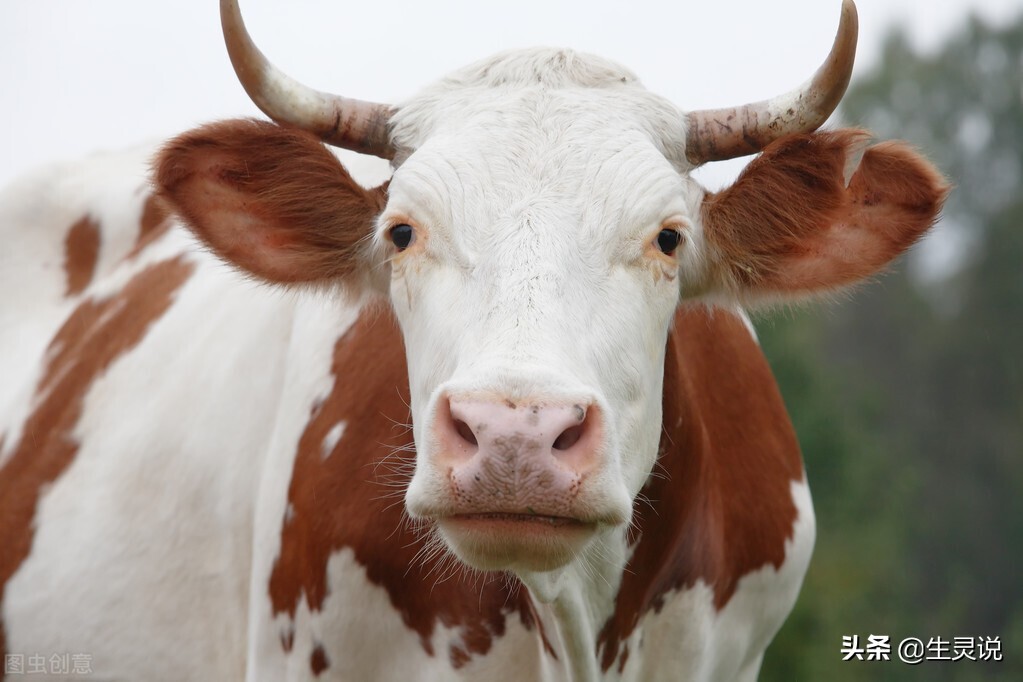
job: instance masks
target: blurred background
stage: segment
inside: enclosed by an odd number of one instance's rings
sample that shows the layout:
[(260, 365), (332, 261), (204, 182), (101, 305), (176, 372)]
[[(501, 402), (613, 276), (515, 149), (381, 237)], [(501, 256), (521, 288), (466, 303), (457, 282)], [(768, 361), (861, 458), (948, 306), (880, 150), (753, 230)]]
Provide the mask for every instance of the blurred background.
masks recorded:
[[(759, 316), (758, 330), (799, 433), (818, 517), (818, 545), (798, 605), (765, 658), (762, 680), (1023, 680), (1023, 287), (1023, 7), (1018, 0), (860, 0), (861, 36), (855, 78), (838, 116), (839, 123), (865, 126), (881, 138), (907, 138), (935, 161), (955, 185), (938, 229), (884, 276), (835, 301)], [(651, 89), (687, 108), (724, 106), (769, 97), (795, 86), (812, 73), (829, 49), (837, 24), (840, 0), (733, 0), (729, 3), (520, 0), (512, 5), (449, 0), (354, 3), (325, 0), (242, 0), (242, 9), (258, 44), (283, 69), (316, 88), (393, 103), (454, 68), (499, 50), (534, 45), (563, 45), (604, 55), (631, 67)], [(163, 138), (214, 118), (258, 115), (233, 78), (222, 44), (214, 0), (145, 3), (127, 0), (11, 0), (0, 8), (0, 185), (40, 164)], [(890, 635), (893, 645), (904, 637), (1001, 637), (1002, 662), (841, 662), (842, 636)], [(731, 182), (745, 161), (706, 166), (699, 176), (712, 189)]]
[[(800, 436), (818, 518), (818, 545), (796, 610), (767, 654), (762, 680), (1023, 680), (1023, 222), (1023, 14), (997, 25), (973, 18), (965, 21), (934, 49), (921, 54), (899, 29), (887, 33), (877, 65), (857, 76), (841, 108), (842, 119), (867, 127), (883, 138), (902, 137), (925, 151), (954, 183), (939, 233), (878, 281), (860, 288), (847, 301), (762, 320), (758, 328)], [(843, 635), (890, 634), (894, 643), (905, 637), (1001, 636), (1003, 662), (926, 662), (914, 668), (900, 663), (837, 663), (833, 650)]]

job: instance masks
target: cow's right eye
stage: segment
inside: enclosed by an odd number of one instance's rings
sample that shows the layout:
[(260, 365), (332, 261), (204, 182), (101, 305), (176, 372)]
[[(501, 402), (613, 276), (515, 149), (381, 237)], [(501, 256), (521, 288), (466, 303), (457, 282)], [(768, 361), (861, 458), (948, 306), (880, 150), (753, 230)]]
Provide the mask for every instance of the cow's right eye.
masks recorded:
[(415, 236), (414, 228), (407, 224), (400, 224), (390, 228), (389, 235), (391, 240), (399, 251), (403, 251), (413, 243)]

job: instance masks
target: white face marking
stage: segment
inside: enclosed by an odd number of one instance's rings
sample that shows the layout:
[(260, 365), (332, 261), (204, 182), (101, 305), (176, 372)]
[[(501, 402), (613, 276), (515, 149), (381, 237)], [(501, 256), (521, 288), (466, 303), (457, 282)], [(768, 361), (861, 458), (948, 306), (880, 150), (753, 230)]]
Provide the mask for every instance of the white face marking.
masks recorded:
[[(604, 430), (597, 470), (583, 483), (582, 505), (628, 520), (633, 500), (652, 468), (660, 431), (663, 355), (669, 323), (679, 299), (679, 267), (696, 259), (698, 194), (680, 162), (669, 157), (662, 139), (684, 139), (681, 114), (634, 83), (632, 77), (599, 61), (574, 55), (575, 63), (543, 77), (561, 83), (537, 85), (531, 78), (514, 87), (466, 87), (457, 75), (408, 105), (397, 120), (395, 138), (409, 139), (416, 149), (395, 172), (390, 185), (388, 205), (379, 222), (378, 245), (392, 253), (391, 299), (407, 343), (418, 465), (406, 499), (412, 515), (444, 513), (447, 488), (446, 472), (436, 464), (437, 444), (430, 431), (440, 401), (452, 395), (483, 395), (509, 401), (580, 401), (600, 408)], [(484, 80), (521, 79), (538, 62), (555, 61), (560, 52), (538, 51), (488, 65)], [(667, 226), (685, 235), (678, 252), (669, 256), (657, 250), (657, 234)], [(413, 225), (417, 237), (400, 253), (388, 241), (388, 231), (397, 224)], [(600, 78), (603, 87), (583, 88), (567, 83), (573, 78)]]

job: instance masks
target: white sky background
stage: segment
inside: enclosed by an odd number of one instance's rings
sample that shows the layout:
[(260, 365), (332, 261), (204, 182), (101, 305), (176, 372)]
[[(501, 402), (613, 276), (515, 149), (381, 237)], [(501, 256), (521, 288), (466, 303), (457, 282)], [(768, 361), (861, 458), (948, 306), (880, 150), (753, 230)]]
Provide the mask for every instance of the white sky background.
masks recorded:
[[(395, 0), (359, 3), (336, 0), (241, 0), (242, 10), (254, 39), (272, 61), (298, 80), (317, 88), (369, 100), (397, 102), (449, 71), (503, 49), (541, 45), (563, 46), (604, 55), (632, 69), (652, 89), (687, 109), (724, 106), (771, 97), (797, 85), (810, 76), (828, 52), (837, 26), (841, 0), (613, 1), (518, 0), (506, 3), (465, 0)], [(0, 185), (41, 164), (171, 136), (194, 125), (219, 118), (260, 115), (235, 80), (221, 38), (217, 0), (1, 0), (0, 19)], [(1023, 10), (1022, 0), (859, 0), (860, 40), (856, 73), (877, 66), (880, 45), (893, 22), (903, 23), (919, 46), (933, 48), (974, 10), (989, 22), (1005, 22)], [(701, 169), (704, 181), (713, 188), (728, 182), (740, 166), (733, 163)]]

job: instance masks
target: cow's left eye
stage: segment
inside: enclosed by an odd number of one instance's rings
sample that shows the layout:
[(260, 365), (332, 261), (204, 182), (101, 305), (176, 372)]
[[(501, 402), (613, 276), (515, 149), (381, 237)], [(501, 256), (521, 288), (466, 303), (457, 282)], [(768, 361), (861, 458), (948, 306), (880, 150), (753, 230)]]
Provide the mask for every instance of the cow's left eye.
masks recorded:
[(390, 239), (398, 249), (400, 251), (404, 250), (410, 246), (414, 240), (414, 230), (409, 224), (400, 224), (391, 228), (389, 232)]
[(672, 228), (665, 228), (660, 231), (657, 237), (656, 242), (659, 249), (666, 255), (671, 255), (678, 247), (682, 240), (682, 234), (678, 229)]

